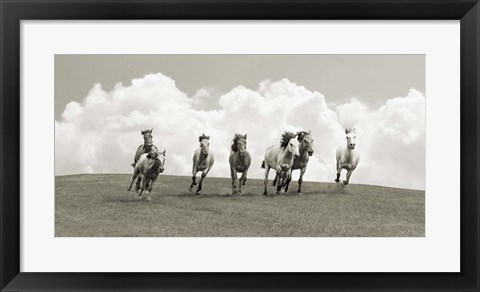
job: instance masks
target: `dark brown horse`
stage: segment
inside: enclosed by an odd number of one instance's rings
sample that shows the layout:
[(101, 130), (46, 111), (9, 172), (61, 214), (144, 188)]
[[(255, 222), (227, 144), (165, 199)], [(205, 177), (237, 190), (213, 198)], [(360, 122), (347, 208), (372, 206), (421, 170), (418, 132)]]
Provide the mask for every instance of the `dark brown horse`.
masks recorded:
[(149, 153), (153, 148), (153, 150), (158, 152), (157, 146), (153, 145), (153, 138), (152, 134), (153, 128), (149, 130), (141, 130), (141, 134), (143, 135), (144, 143), (142, 144), (138, 147), (134, 157), (134, 161), (131, 165), (134, 167), (142, 154)]
[(229, 161), (231, 173), (232, 183), (232, 194), (237, 194), (236, 185), (238, 171), (239, 172), (243, 173), (239, 181), (239, 185), (238, 192), (241, 193), (241, 188), (245, 183), (247, 179), (247, 175), (251, 162), (251, 158), (250, 154), (246, 149), (246, 144), (247, 134), (243, 135), (235, 134), (232, 142), (231, 149), (231, 153), (229, 157)]
[[(301, 189), (304, 175), (306, 171), (310, 156), (312, 156), (314, 152), (313, 147), (313, 139), (311, 136), (311, 132), (301, 131), (297, 133), (297, 138), (299, 142), (299, 151), (300, 155), (299, 157), (295, 157), (291, 171), (299, 169), (300, 170), (300, 174), (298, 182), (298, 193), (302, 193)], [(289, 184), (292, 178), (290, 174), (285, 185), (285, 192), (289, 191), (288, 190)]]

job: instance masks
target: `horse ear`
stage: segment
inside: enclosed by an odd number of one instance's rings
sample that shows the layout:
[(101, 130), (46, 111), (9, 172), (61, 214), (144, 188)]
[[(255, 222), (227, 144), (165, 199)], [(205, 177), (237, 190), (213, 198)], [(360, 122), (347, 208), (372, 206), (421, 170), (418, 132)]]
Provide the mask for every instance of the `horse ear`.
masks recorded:
[(311, 134), (311, 130), (310, 129), (308, 133)]
[(243, 136), (245, 136), (245, 139), (247, 139), (247, 133)]
[(150, 133), (154, 132), (153, 131), (153, 128), (151, 128)]
[(163, 154), (165, 157), (166, 150), (167, 149), (164, 149)]

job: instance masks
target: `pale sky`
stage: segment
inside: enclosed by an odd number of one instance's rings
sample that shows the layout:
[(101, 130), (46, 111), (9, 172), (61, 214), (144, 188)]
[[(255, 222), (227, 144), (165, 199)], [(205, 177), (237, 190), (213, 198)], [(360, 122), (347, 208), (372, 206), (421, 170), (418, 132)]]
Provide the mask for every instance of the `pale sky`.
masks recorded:
[[(154, 142), (158, 147), (167, 149), (166, 175), (191, 175), (191, 155), (198, 146), (197, 137), (204, 132), (211, 136), (211, 147), (217, 157), (211, 176), (229, 176), (228, 159), (230, 140), (235, 132), (248, 133), (248, 149), (252, 155), (252, 168), (248, 177), (261, 178), (263, 172), (259, 168), (265, 149), (271, 144), (277, 144), (282, 130), (312, 130), (315, 150), (304, 180), (332, 182), (335, 177), (334, 157), (335, 147), (345, 144), (343, 131), (344, 127), (356, 127), (359, 133), (358, 149), (362, 157), (360, 165), (352, 176), (351, 182), (421, 189), (425, 188), (425, 55), (55, 55), (55, 66), (56, 175), (79, 173), (130, 173), (133, 154), (142, 140), (139, 129), (154, 128)], [(298, 180), (298, 173), (294, 173), (294, 180)]]

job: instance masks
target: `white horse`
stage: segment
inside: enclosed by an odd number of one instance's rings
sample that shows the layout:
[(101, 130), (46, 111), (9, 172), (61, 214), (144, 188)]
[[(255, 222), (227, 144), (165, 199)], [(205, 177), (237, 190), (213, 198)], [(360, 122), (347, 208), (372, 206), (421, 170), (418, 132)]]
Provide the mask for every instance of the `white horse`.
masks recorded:
[(340, 175), (342, 168), (347, 170), (346, 178), (343, 182), (344, 185), (348, 185), (350, 177), (352, 173), (356, 168), (360, 160), (360, 154), (355, 150), (356, 144), (356, 134), (355, 129), (346, 128), (345, 131), (347, 143), (346, 147), (341, 147), (337, 149), (336, 153), (336, 157), (337, 177), (335, 180), (336, 183), (340, 182), (339, 177), (340, 179)]
[(197, 184), (196, 181), (196, 175), (198, 172), (202, 172), (201, 178), (196, 191), (196, 195), (200, 195), (202, 188), (202, 183), (204, 179), (212, 167), (214, 163), (214, 157), (213, 153), (209, 149), (209, 137), (204, 134), (199, 137), (200, 147), (195, 150), (193, 157), (192, 182), (188, 191), (192, 191), (193, 187)]
[(291, 177), (291, 170), (295, 157), (299, 157), (299, 151), (298, 149), (299, 143), (297, 139), (295, 139), (296, 135), (289, 132), (285, 132), (282, 136), (280, 147), (272, 146), (268, 147), (265, 153), (265, 158), (262, 164), (262, 168), (265, 168), (264, 191), (263, 195), (267, 195), (268, 175), (271, 167), (276, 170), (276, 177), (278, 181), (274, 180), (274, 185), (277, 184), (276, 194), (279, 194), (281, 189), (285, 184), (287, 180)]
[[(159, 174), (164, 171), (165, 157), (165, 149), (163, 152), (153, 151), (153, 150), (148, 153), (144, 154), (140, 156), (135, 166), (133, 175), (131, 183), (127, 190), (130, 191), (135, 180), (138, 176), (136, 187), (137, 192), (139, 192), (139, 197), (141, 197), (144, 190), (146, 189), (146, 199), (150, 202), (150, 194), (152, 190), (154, 184)], [(140, 186), (140, 182), (142, 182), (141, 188)]]

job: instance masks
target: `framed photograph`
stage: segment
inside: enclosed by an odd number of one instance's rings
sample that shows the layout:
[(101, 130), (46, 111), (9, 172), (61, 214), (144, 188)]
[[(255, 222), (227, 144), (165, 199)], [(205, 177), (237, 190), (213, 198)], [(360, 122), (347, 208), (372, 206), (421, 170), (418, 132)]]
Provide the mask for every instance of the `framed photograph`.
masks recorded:
[(300, 1), (83, 1), (1, 1), (1, 69), (1, 252), (0, 291), (98, 290), (225, 291), (286, 290), (290, 291), (423, 290), (479, 291), (479, 208), (478, 159), (480, 6), (477, 1)]

